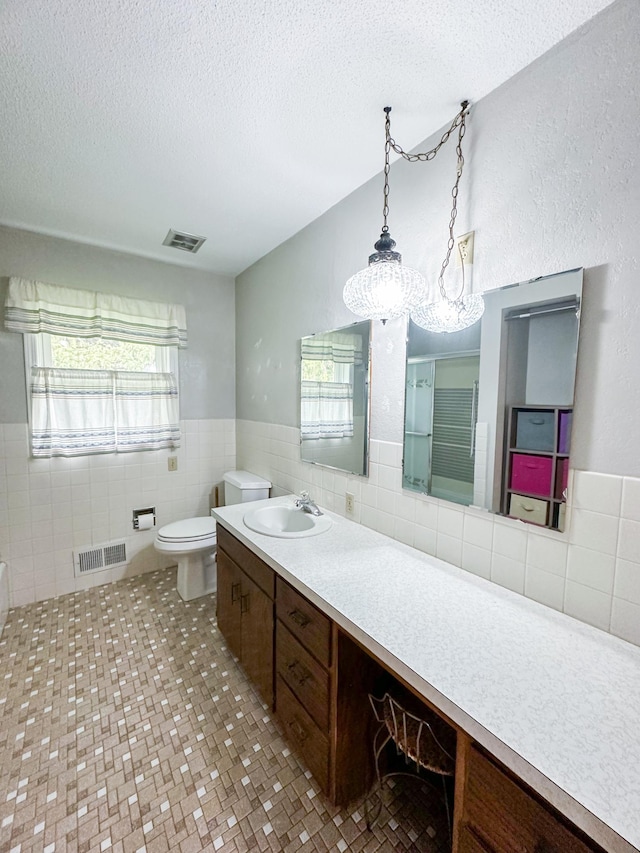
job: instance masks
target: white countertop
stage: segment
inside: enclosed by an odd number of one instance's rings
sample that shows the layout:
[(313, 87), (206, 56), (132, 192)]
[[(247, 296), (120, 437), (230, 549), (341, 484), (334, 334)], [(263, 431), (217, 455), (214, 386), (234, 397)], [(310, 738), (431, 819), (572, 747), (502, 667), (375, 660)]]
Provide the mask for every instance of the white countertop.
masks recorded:
[(253, 532), (243, 524), (244, 512), (269, 503), (292, 503), (292, 496), (211, 510), (214, 517), (355, 638), (597, 842), (612, 853), (640, 851), (640, 648), (329, 512), (334, 524), (328, 532), (303, 539), (280, 539)]

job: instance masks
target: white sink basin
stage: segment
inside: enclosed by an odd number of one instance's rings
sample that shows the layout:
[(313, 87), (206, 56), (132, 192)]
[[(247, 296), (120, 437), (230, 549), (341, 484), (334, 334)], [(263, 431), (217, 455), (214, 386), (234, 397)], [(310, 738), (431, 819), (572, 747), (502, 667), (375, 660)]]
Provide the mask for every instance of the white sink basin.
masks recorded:
[(257, 508), (246, 512), (243, 519), (246, 526), (253, 531), (278, 538), (301, 538), (316, 535), (324, 532), (330, 528), (333, 522), (327, 515), (314, 516), (300, 509), (286, 505), (274, 505)]

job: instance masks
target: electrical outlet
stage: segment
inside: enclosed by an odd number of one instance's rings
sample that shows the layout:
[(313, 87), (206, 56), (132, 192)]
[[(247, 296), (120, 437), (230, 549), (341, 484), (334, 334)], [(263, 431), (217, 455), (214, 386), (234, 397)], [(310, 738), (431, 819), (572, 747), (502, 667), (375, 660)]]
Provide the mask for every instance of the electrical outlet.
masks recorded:
[(474, 261), (474, 236), (475, 232), (472, 231), (457, 238), (455, 251), (456, 267), (461, 267), (463, 263), (465, 265), (472, 265)]
[(178, 469), (178, 461), (177, 456), (172, 456), (168, 457), (168, 470), (171, 471), (177, 471)]
[(352, 515), (355, 510), (355, 499), (353, 494), (347, 492), (345, 495), (345, 513), (348, 515)]

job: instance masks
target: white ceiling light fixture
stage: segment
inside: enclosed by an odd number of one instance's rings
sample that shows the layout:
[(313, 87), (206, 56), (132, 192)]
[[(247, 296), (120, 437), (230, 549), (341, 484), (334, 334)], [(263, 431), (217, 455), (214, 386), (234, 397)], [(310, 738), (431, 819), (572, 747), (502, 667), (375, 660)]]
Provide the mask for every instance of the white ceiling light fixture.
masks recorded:
[(461, 254), (462, 279), (460, 288), (455, 298), (449, 295), (444, 285), (444, 277), (455, 245), (454, 228), (457, 215), (457, 201), (460, 181), (464, 164), (462, 149), (462, 143), (466, 130), (466, 118), (468, 102), (463, 101), (459, 115), (456, 178), (452, 191), (452, 206), (449, 224), (449, 237), (446, 253), (438, 279), (440, 299), (414, 307), (411, 311), (411, 318), (418, 326), (429, 331), (440, 333), (449, 333), (459, 331), (476, 324), (484, 312), (484, 300), (481, 294), (465, 293), (465, 263), (460, 243), (458, 249)]

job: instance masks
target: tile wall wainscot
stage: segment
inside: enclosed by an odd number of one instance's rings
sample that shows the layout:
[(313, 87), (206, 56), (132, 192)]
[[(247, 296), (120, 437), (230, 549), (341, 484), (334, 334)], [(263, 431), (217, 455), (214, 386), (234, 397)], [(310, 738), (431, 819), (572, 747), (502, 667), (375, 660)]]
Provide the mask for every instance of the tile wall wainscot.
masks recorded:
[(568, 532), (560, 533), (401, 490), (402, 444), (371, 440), (370, 477), (364, 478), (300, 462), (298, 428), (241, 420), (237, 422), (237, 465), (272, 480), (275, 496), (308, 489), (317, 503), (344, 516), (345, 492), (354, 493), (356, 508), (351, 518), (373, 529), (640, 646), (640, 479), (580, 471), (572, 471), (569, 483)]
[[(11, 603), (14, 607), (166, 567), (176, 562), (155, 552), (152, 544), (158, 527), (181, 518), (209, 514), (213, 485), (221, 483), (224, 471), (235, 469), (235, 421), (231, 419), (183, 420), (181, 447), (175, 451), (154, 451), (48, 460), (29, 458), (28, 429), (25, 423), (0, 425), (0, 558), (8, 563)], [(125, 538), (129, 565), (74, 578), (72, 549)], [(156, 507), (157, 529), (139, 532), (132, 529), (132, 510), (149, 506)], [(168, 456), (178, 456), (178, 471), (168, 472)]]

